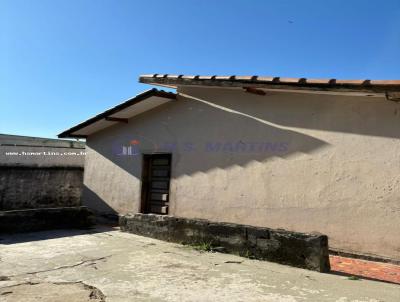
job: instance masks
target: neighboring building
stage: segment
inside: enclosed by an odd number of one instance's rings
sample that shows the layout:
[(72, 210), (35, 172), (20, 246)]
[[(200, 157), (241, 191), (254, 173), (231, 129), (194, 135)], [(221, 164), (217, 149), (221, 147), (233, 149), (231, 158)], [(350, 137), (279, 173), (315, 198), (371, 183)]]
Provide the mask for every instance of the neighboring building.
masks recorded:
[(40, 208), (76, 206), (80, 205), (80, 201), (83, 179), (83, 171), (85, 148), (85, 143), (56, 139), (0, 134), (0, 211), (9, 210)]
[(0, 134), (0, 166), (19, 166), (42, 167), (76, 167), (83, 168), (84, 162), (85, 142), (46, 138), (25, 136), (4, 134)]
[(317, 231), (328, 235), (331, 248), (354, 253), (369, 254), (400, 260), (400, 103), (400, 81), (355, 81), (294, 79), (255, 77), (224, 77), (149, 75), (140, 77), (140, 82), (178, 89), (176, 94), (155, 90), (150, 90), (60, 134), (59, 137), (83, 137), (87, 139), (87, 154), (85, 164), (83, 202), (100, 213), (152, 212), (184, 217), (191, 217), (308, 232)]

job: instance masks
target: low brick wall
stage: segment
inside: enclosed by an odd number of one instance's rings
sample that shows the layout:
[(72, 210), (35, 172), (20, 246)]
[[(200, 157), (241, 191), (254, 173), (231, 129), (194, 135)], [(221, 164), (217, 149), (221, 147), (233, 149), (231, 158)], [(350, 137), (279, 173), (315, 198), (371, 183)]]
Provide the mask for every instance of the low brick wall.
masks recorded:
[(297, 233), (278, 229), (279, 230), (237, 224), (217, 222), (211, 222), (207, 220), (199, 219), (192, 219), (180, 218), (169, 216), (150, 214), (130, 214), (120, 217), (120, 224), (121, 230), (158, 239), (185, 244), (208, 243), (214, 246), (222, 247), (226, 252), (233, 253), (248, 257), (275, 262), (322, 272), (327, 272), (330, 270), (328, 250), (328, 239), (326, 235)]
[(69, 228), (86, 228), (94, 224), (94, 217), (91, 211), (86, 207), (70, 207), (48, 208), (28, 209), (22, 210), (0, 211), (0, 233), (11, 233), (35, 231), (52, 229)]

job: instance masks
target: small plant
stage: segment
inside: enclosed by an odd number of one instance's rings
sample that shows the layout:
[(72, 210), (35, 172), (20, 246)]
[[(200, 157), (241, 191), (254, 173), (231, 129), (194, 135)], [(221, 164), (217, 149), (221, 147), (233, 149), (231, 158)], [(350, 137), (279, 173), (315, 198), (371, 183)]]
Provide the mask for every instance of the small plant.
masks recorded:
[(348, 280), (361, 280), (359, 277), (355, 276), (350, 276), (349, 275)]
[(191, 244), (189, 245), (196, 250), (200, 251), (201, 252), (209, 252), (213, 251), (213, 247), (212, 242), (203, 242), (199, 243)]

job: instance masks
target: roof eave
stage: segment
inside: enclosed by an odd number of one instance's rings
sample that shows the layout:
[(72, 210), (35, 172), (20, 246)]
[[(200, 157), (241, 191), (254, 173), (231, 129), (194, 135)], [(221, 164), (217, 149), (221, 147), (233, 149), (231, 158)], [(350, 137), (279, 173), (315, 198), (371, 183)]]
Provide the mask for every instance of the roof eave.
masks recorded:
[(370, 92), (377, 93), (396, 92), (400, 91), (400, 80), (353, 80), (321, 79), (291, 78), (271, 77), (249, 76), (193, 76), (161, 74), (153, 74), (151, 75), (143, 75), (139, 77), (139, 82), (149, 84), (176, 88), (179, 86), (199, 86), (222, 87), (228, 88), (235, 87), (248, 87), (274, 89), (283, 89), (300, 90), (321, 91), (352, 92)]
[(149, 98), (154, 96), (172, 99), (176, 99), (176, 93), (168, 92), (154, 88), (149, 90), (145, 91), (130, 99), (120, 104), (97, 115), (75, 126), (68, 129), (57, 135), (59, 139), (60, 138), (81, 138), (86, 139), (87, 135), (72, 134), (78, 131), (85, 127), (86, 127), (100, 120), (105, 119), (118, 112), (126, 108), (136, 104)]

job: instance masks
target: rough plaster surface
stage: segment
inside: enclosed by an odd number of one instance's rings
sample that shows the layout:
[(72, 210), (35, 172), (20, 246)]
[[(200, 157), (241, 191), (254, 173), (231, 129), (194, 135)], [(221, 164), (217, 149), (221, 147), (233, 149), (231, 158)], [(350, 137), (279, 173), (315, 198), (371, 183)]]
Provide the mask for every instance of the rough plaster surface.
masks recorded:
[[(274, 302), (315, 301), (319, 302), (332, 301), (342, 302), (361, 301), (378, 302), (376, 301), (397, 302), (400, 295), (400, 287), (396, 285), (366, 280), (350, 280), (346, 277), (315, 272), (262, 261), (252, 260), (228, 254), (199, 252), (191, 248), (108, 229), (97, 229), (88, 234), (82, 231), (61, 231), (41, 232), (2, 237), (0, 244), (0, 273), (0, 293), (9, 292), (11, 288), (19, 284), (41, 284), (43, 296), (54, 291), (54, 284), (79, 282), (100, 290), (107, 302), (138, 301), (268, 301)], [(0, 296), (0, 301), (14, 301), (20, 292)], [(65, 294), (71, 293), (65, 286)]]
[[(114, 126), (90, 136), (87, 141), (87, 159), (85, 163), (84, 190), (84, 202), (97, 210), (122, 213), (140, 212), (141, 172), (142, 156), (119, 156), (116, 148), (138, 139), (142, 153), (172, 152), (172, 175), (169, 214), (182, 217), (197, 218), (306, 232), (316, 231), (328, 235), (331, 247), (350, 252), (379, 255), (400, 260), (400, 130), (400, 105), (381, 98), (275, 92), (269, 92), (264, 96), (255, 95), (238, 90), (228, 89), (187, 88), (181, 92), (191, 97), (180, 97), (175, 101), (135, 117), (126, 124)], [(270, 147), (263, 151), (232, 152), (228, 147), (219, 151), (208, 152), (205, 147), (209, 143), (238, 143), (269, 143)]]
[(83, 180), (83, 169), (72, 167), (31, 167), (0, 167), (0, 210), (4, 211), (9, 210), (57, 207), (66, 207), (79, 206), (81, 196)]

